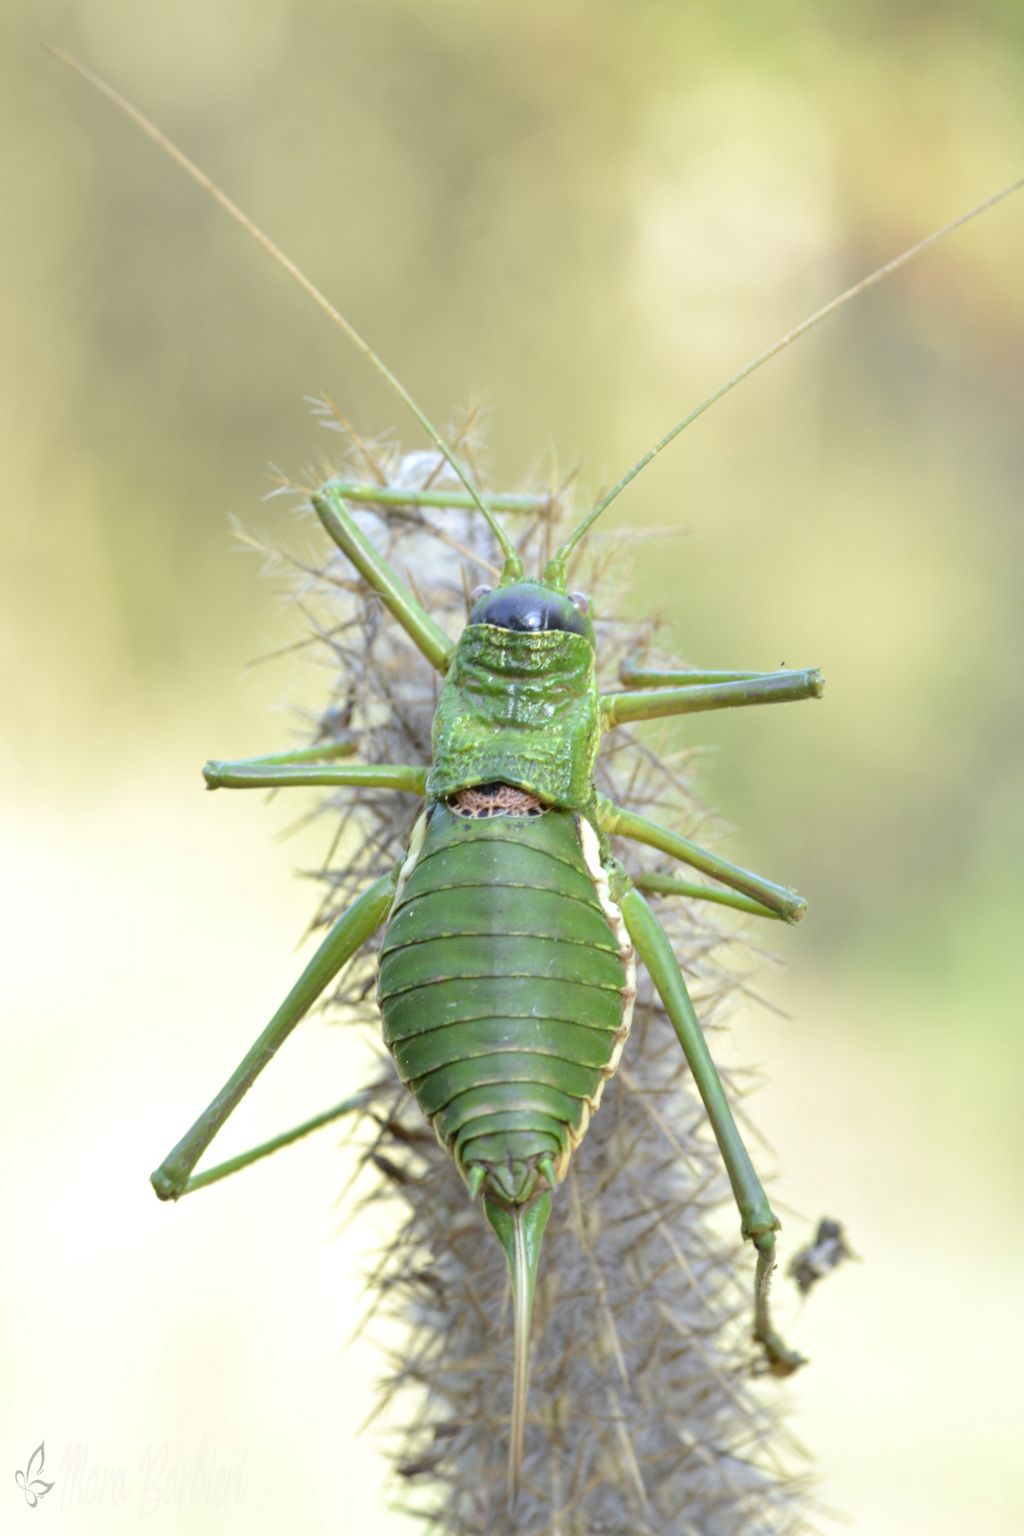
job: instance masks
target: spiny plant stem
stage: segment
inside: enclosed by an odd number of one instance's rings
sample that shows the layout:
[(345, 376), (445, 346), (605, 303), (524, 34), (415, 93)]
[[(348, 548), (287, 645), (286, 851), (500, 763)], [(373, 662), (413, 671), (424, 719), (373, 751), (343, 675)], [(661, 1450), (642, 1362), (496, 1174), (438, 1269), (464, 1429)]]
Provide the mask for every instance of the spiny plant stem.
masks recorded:
[[(646, 983), (637, 1004), (626, 1063), (609, 1086), (566, 1189), (555, 1198), (536, 1298), (520, 1494), (510, 1515), (505, 1488), (514, 1333), (504, 1255), (412, 1100), (382, 1084), (377, 1062), (370, 1071), (371, 1106), (361, 1122), (360, 1208), (379, 1207), (375, 1230), (390, 1233), (372, 1281), (371, 1309), (395, 1344), (382, 1394), (397, 1500), (423, 1528), (452, 1536), (591, 1536), (598, 1531), (650, 1536), (691, 1529), (705, 1536), (781, 1536), (808, 1530), (799, 1456), (780, 1425), (775, 1390), (763, 1398), (749, 1385), (751, 1256), (721, 1235), (720, 1212), (735, 1231), (730, 1189), (672, 1028)], [(331, 567), (303, 602), (326, 605), (317, 633), (338, 677), (327, 717), (342, 709), (363, 761), (419, 760), (428, 747), (436, 681), (394, 625), (379, 624), (377, 605), (355, 589), (338, 589)], [(367, 522), (386, 557), (416, 580), (429, 611), (451, 630), (466, 619), (463, 568), (487, 535), (469, 508), (451, 507), (442, 531), (389, 505), (387, 493), (367, 498)], [(338, 843), (325, 877), (321, 922), (327, 922), (405, 849), (416, 808), (372, 790), (337, 797)], [(702, 1021), (713, 1028), (750, 967), (736, 917), (669, 893), (651, 897), (696, 988)], [(600, 767), (600, 789), (634, 810), (693, 821), (698, 806), (674, 763), (645, 751), (623, 726), (608, 738)], [(361, 1014), (372, 1041), (379, 1041), (379, 1020), (372, 1005), (373, 958), (364, 956), (346, 975), (336, 1000), (347, 1023)], [(622, 553), (603, 543), (590, 549), (585, 577), (600, 614), (614, 614)], [(598, 655), (609, 682), (646, 636), (641, 625), (602, 622)], [(386, 469), (391, 487), (430, 481), (429, 455), (400, 456), (395, 448)], [(530, 513), (522, 543), (541, 543), (557, 508)], [(638, 845), (629, 856), (631, 873), (656, 872), (659, 855)], [(452, 556), (452, 538), (465, 550), (462, 562)]]

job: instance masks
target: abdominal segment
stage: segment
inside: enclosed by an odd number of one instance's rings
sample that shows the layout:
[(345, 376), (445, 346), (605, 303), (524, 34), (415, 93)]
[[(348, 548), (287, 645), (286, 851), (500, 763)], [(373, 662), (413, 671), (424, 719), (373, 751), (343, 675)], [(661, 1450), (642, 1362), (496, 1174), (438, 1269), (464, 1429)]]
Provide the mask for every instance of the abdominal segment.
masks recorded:
[(433, 805), (404, 871), (382, 946), (378, 989), (385, 1039), (399, 1072), (472, 1188), (518, 1206), (561, 1179), (616, 1066), (629, 1028), (635, 985), (633, 955), (618, 909), (610, 898), (595, 835), (586, 819), (564, 810), (539, 808), (535, 798), (504, 785), (485, 785)]

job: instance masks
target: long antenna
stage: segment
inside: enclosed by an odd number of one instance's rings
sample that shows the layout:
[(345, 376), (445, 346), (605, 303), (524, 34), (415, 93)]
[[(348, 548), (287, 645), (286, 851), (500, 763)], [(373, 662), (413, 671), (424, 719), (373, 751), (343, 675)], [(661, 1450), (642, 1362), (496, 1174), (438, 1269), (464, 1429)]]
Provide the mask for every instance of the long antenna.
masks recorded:
[(510, 538), (486, 504), (466, 470), (421, 408), (377, 353), (349, 321), (312, 281), (240, 207), (182, 150), (153, 123), (144, 113), (106, 81), (60, 48), (46, 45), (55, 57), (86, 81), (124, 113), (226, 211), (231, 218), (302, 288), (385, 380), (403, 402), (456, 473), (494, 533), (505, 559), (504, 579), (513, 579), (522, 574), (522, 567)]
[(824, 305), (753, 358), (704, 399), (667, 432), (613, 485), (558, 550), (546, 574), (557, 579), (560, 571), (563, 580), (566, 561), (575, 547), (602, 514), (652, 460), (704, 412), (782, 350), (846, 304), (911, 261), (940, 240), (1024, 187), (1024, 176), (1009, 184), (952, 221), (941, 227), (873, 271)]

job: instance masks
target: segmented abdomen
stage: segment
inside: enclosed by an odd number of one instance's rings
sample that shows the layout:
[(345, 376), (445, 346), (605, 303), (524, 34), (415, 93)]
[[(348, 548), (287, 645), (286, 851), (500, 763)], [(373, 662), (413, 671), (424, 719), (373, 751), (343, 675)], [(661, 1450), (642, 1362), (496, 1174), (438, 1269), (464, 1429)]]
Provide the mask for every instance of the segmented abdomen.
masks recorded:
[(618, 910), (611, 902), (592, 827), (569, 812), (552, 809), (539, 816), (497, 815), (484, 819), (465, 818), (438, 802), (429, 812), (421, 846), (408, 862), (383, 941), (378, 989), (385, 1037), (401, 1075), (466, 1177), (481, 1168), (491, 1193), (516, 1204), (528, 1199), (542, 1181), (561, 1178), (618, 1059), (628, 1029), (634, 989), (632, 954)]

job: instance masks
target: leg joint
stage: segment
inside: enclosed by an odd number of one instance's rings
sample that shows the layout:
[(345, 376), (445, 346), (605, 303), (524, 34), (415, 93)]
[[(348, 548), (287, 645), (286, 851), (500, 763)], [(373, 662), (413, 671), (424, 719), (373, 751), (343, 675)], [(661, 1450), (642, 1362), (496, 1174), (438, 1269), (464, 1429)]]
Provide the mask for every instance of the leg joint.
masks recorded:
[(775, 1233), (781, 1229), (781, 1222), (767, 1206), (764, 1210), (749, 1214), (744, 1214), (741, 1226), (742, 1236), (752, 1242), (759, 1253), (771, 1254), (775, 1247)]

